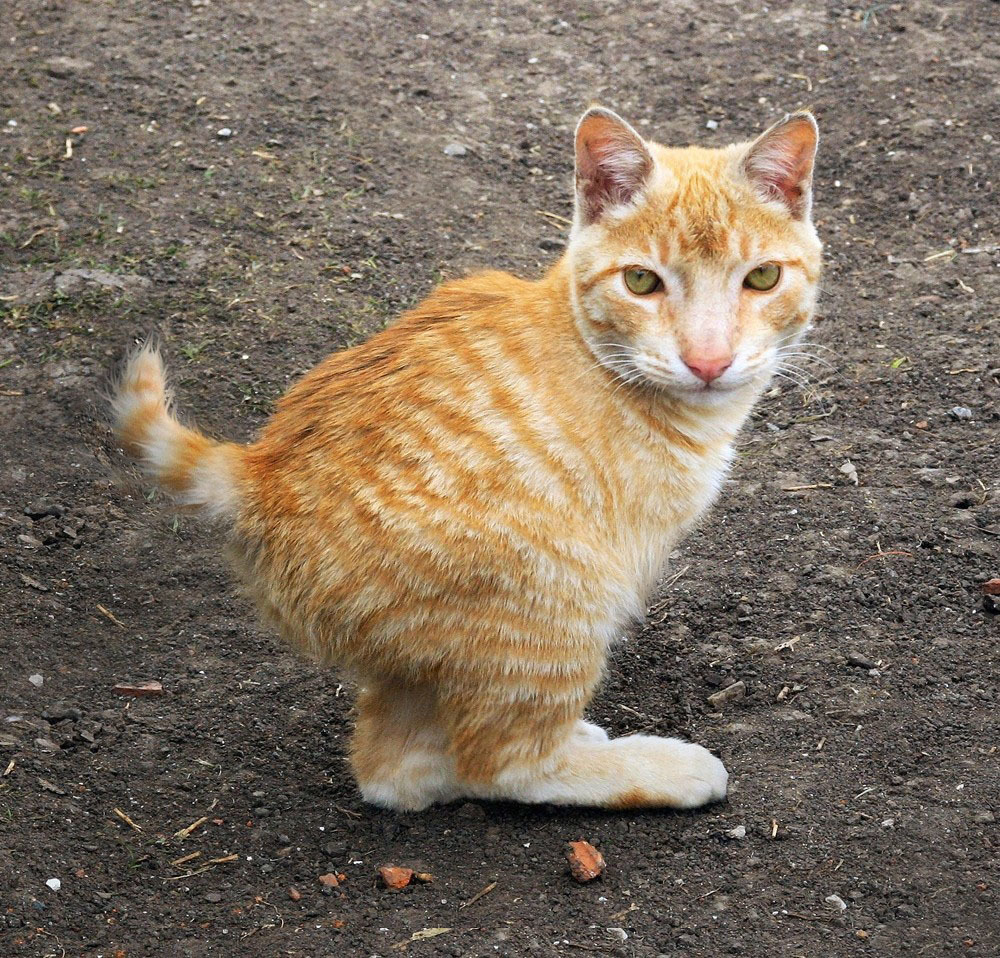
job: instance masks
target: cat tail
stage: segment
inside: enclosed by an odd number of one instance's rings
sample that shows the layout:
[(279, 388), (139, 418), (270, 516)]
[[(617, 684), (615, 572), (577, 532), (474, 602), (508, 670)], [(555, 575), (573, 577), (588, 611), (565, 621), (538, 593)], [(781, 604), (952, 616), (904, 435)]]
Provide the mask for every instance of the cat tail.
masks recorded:
[(125, 451), (139, 461), (144, 471), (183, 506), (215, 518), (235, 518), (242, 500), (244, 446), (212, 440), (197, 430), (182, 425), (173, 413), (171, 395), (167, 385), (165, 368), (158, 349), (148, 342), (128, 356), (121, 374), (113, 386), (110, 399), (116, 433)]

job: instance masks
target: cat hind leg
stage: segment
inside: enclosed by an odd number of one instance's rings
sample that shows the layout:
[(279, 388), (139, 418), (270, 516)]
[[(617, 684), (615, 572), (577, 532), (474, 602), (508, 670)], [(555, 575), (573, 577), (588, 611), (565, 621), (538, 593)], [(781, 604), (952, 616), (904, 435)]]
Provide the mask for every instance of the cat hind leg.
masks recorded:
[(448, 802), (464, 794), (456, 779), (454, 759), (447, 753), (447, 738), (435, 719), (435, 697), (429, 688), (391, 682), (372, 682), (360, 691), (357, 706), (357, 724), (351, 747), (351, 764), (363, 798), (371, 804), (399, 811), (419, 811), (437, 802)]

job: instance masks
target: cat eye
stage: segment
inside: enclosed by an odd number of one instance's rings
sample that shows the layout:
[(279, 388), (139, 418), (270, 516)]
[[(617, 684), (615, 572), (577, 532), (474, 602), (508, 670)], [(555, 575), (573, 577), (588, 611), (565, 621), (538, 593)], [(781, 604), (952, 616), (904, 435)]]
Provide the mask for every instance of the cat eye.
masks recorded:
[(746, 276), (743, 283), (744, 287), (759, 291), (769, 291), (777, 285), (781, 275), (781, 267), (773, 263), (768, 263), (751, 270)]
[(658, 275), (649, 270), (636, 267), (624, 269), (624, 281), (627, 287), (633, 294), (642, 296), (650, 294), (661, 288), (662, 283)]

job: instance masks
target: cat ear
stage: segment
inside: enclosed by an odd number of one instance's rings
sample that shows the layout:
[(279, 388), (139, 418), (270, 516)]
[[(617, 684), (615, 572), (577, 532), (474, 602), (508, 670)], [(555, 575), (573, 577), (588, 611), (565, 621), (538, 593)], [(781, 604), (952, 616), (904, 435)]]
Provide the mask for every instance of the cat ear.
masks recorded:
[(629, 203), (644, 186), (653, 168), (653, 160), (643, 140), (635, 130), (615, 113), (604, 108), (594, 107), (585, 113), (578, 124), (575, 141), (577, 204), (580, 222), (585, 225), (595, 222), (608, 208)]
[(811, 113), (803, 111), (791, 114), (768, 129), (750, 145), (742, 162), (742, 171), (757, 193), (765, 200), (777, 200), (783, 203), (795, 219), (808, 219), (811, 209), (811, 193), (813, 166), (818, 140), (818, 127)]

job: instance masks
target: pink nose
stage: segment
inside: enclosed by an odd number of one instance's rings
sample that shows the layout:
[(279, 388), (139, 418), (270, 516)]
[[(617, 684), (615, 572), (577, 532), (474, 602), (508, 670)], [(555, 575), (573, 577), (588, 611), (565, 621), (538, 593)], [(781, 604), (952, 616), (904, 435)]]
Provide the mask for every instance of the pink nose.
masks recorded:
[(686, 365), (694, 374), (708, 384), (720, 376), (732, 365), (732, 355), (726, 355), (707, 356), (698, 355), (682, 357)]

